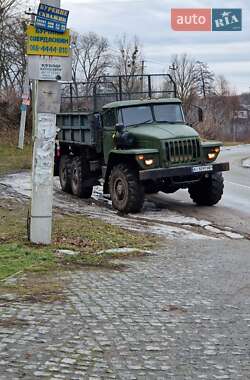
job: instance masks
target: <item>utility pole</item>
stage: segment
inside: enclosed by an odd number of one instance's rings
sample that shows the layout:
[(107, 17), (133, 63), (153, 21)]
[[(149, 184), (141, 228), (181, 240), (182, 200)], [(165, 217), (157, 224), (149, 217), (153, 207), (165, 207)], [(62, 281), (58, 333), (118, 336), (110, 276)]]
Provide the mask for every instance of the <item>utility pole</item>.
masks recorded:
[[(52, 232), (52, 215), (53, 183), (54, 155), (55, 146), (56, 126), (56, 115), (60, 110), (60, 84), (55, 80), (37, 80), (33, 82), (33, 104), (35, 107), (33, 121), (36, 125), (33, 129), (34, 146), (33, 151), (32, 180), (32, 194), (30, 224), (30, 241), (37, 244), (50, 244)], [(43, 0), (41, 3), (60, 8), (60, 0)]]
[(34, 144), (33, 153), (32, 176), (32, 193), (31, 210), (30, 233), (30, 238), (31, 242), (39, 244), (50, 244), (52, 231), (52, 211), (53, 189), (54, 152), (55, 148), (56, 124), (56, 114), (59, 113), (60, 101), (60, 84), (56, 82), (43, 81), (39, 81), (36, 85), (37, 89), (36, 100), (37, 117), (35, 119), (36, 124), (34, 130)]
[(171, 65), (169, 66), (169, 70), (171, 70), (176, 71), (177, 69), (177, 67), (174, 62), (171, 67)]

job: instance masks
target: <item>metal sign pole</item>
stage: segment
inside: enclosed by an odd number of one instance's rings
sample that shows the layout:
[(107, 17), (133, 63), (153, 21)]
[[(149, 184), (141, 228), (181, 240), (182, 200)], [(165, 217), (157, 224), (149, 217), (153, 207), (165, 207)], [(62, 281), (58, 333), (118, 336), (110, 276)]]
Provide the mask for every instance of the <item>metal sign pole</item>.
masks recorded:
[[(34, 142), (33, 157), (32, 180), (32, 194), (31, 209), (30, 232), (30, 241), (37, 244), (50, 244), (52, 232), (52, 211), (53, 189), (53, 178), (54, 156), (56, 129), (56, 115), (60, 110), (60, 84), (55, 81), (39, 81), (37, 83), (37, 88), (35, 92), (36, 113), (36, 125), (34, 129)], [(60, 8), (60, 0), (43, 0), (42, 3)]]
[(26, 125), (27, 109), (25, 108), (26, 109), (22, 109), (21, 112), (20, 127), (19, 132), (18, 147), (19, 149), (23, 149), (24, 147), (25, 128)]
[(29, 78), (28, 73), (26, 70), (25, 76), (23, 90), (21, 110), (21, 114), (20, 125), (19, 133), (18, 148), (23, 150), (24, 146), (25, 127), (26, 125), (27, 107), (30, 103), (30, 93)]

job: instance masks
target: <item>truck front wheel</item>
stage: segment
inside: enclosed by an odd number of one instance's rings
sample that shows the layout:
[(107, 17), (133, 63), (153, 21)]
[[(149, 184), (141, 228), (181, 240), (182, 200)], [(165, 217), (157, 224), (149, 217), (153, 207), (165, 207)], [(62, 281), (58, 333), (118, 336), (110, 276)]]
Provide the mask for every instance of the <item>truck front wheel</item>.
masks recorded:
[(65, 155), (63, 155), (60, 160), (59, 167), (59, 177), (62, 190), (69, 193), (71, 192), (71, 179), (70, 175), (71, 171), (71, 159), (69, 156)]
[(206, 206), (210, 206), (214, 205), (219, 202), (223, 194), (224, 185), (224, 181), (223, 177), (221, 173), (214, 173), (203, 177), (201, 181), (197, 183), (190, 186), (189, 189), (189, 193), (191, 198), (197, 205)]
[(135, 213), (140, 212), (143, 205), (144, 199), (144, 193), (143, 188), (139, 181), (136, 171), (131, 168), (125, 164), (119, 164), (112, 169), (109, 179), (109, 188), (111, 196), (112, 202), (113, 207), (118, 210), (125, 213)]
[(90, 198), (92, 194), (93, 186), (87, 186), (83, 183), (88, 177), (88, 172), (86, 168), (84, 166), (81, 157), (75, 157), (72, 162), (71, 169), (71, 183), (72, 193), (77, 196), (81, 198)]

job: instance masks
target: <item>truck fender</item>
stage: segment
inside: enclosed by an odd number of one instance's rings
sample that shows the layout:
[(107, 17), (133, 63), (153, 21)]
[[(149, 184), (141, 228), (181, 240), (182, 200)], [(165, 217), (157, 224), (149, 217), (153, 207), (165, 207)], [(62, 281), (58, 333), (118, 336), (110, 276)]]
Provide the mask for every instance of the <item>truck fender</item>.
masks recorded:
[(131, 165), (135, 168), (139, 168), (137, 161), (136, 163), (135, 154), (133, 153), (129, 153), (111, 152), (109, 155), (107, 165), (102, 167), (102, 175), (104, 179), (104, 181), (103, 190), (104, 194), (109, 194), (109, 177), (111, 173), (113, 167), (118, 164), (124, 162), (127, 164)]

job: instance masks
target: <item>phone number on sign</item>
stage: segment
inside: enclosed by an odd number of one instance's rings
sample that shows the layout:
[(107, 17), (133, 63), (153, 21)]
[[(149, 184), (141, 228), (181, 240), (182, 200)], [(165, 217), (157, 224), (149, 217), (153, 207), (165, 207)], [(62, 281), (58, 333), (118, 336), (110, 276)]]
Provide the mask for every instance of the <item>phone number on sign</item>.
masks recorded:
[(34, 45), (30, 45), (30, 51), (35, 53), (38, 54), (41, 52), (42, 53), (48, 53), (59, 54), (68, 55), (69, 53), (69, 49), (67, 48), (62, 47), (42, 46)]

